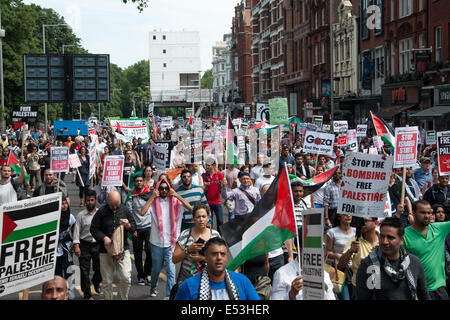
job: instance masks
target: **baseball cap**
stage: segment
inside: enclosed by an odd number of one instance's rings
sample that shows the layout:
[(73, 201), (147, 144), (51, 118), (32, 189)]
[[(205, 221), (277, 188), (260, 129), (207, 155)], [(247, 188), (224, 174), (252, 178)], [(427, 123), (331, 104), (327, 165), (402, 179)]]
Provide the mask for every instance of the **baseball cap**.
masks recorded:
[(431, 159), (428, 157), (422, 157), (420, 162), (422, 163), (427, 162), (431, 162)]

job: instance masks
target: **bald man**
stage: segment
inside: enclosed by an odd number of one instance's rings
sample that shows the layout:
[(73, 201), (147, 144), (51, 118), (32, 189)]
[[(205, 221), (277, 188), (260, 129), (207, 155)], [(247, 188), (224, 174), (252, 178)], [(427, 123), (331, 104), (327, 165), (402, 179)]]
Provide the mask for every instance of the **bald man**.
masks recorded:
[(55, 275), (54, 278), (45, 282), (42, 287), (41, 300), (68, 300), (69, 296), (69, 294), (66, 281), (64, 278)]
[[(121, 204), (121, 200), (120, 193), (116, 191), (111, 191), (108, 195), (107, 200), (107, 204), (99, 209), (92, 220), (90, 231), (92, 235), (100, 245), (100, 269), (102, 277), (102, 282), (104, 290), (105, 300), (113, 300), (112, 284), (114, 273), (116, 271), (119, 278), (119, 297), (123, 300), (128, 300), (128, 295), (131, 284), (131, 272), (132, 268), (129, 247), (126, 232), (134, 233), (136, 229), (136, 224), (132, 215), (125, 205)], [(125, 230), (124, 241), (124, 254), (117, 256), (110, 256), (107, 252), (105, 246), (110, 244), (114, 230), (122, 224)]]

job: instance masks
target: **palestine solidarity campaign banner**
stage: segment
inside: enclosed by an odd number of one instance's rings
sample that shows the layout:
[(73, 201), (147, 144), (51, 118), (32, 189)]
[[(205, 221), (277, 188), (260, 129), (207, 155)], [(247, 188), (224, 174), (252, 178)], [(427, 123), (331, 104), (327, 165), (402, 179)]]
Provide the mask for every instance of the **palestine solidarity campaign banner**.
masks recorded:
[(111, 119), (110, 121), (112, 126), (116, 131), (119, 130), (124, 137), (125, 142), (132, 142), (132, 138), (142, 138), (142, 144), (145, 144), (149, 142), (149, 138), (150, 134), (149, 129), (147, 123), (148, 119)]
[(439, 174), (442, 175), (448, 175), (450, 172), (450, 131), (444, 131), (442, 132), (437, 132), (437, 148), (438, 154)]
[(57, 249), (59, 233), (59, 226), (61, 207), (61, 192), (16, 202), (0, 205), (0, 297), (14, 293), (40, 284), (54, 277), (57, 255)]
[(390, 176), (393, 165), (393, 156), (385, 157), (382, 155), (375, 155), (351, 152), (346, 154), (344, 162), (342, 183), (339, 192), (337, 214), (347, 214), (360, 217), (384, 217), (384, 211)]

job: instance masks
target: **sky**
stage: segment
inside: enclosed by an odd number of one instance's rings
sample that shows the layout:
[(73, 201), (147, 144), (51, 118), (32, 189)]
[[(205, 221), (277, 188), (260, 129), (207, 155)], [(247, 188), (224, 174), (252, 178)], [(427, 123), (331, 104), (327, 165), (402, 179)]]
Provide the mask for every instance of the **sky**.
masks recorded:
[(223, 41), (223, 34), (230, 33), (235, 6), (240, 0), (150, 0), (147, 8), (141, 14), (134, 3), (123, 4), (122, 0), (23, 0), (27, 4), (33, 3), (42, 7), (54, 9), (59, 15), (63, 16), (66, 22), (72, 26), (73, 31), (81, 40), (81, 45), (93, 54), (110, 54), (110, 61), (120, 67), (125, 68), (143, 59), (149, 60), (149, 32), (155, 29), (159, 30), (178, 31), (184, 30), (200, 32), (201, 68), (203, 72), (212, 67), (212, 47), (217, 41)]

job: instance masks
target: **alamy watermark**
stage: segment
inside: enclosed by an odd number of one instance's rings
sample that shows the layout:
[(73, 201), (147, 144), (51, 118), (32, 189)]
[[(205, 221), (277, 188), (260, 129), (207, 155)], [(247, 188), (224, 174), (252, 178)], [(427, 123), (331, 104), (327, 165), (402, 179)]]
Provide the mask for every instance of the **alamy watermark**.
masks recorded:
[(370, 5), (367, 9), (367, 13), (368, 17), (366, 23), (366, 25), (369, 30), (381, 29), (382, 25), (382, 11), (379, 5)]

